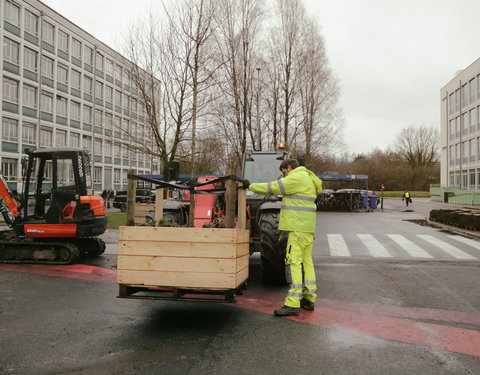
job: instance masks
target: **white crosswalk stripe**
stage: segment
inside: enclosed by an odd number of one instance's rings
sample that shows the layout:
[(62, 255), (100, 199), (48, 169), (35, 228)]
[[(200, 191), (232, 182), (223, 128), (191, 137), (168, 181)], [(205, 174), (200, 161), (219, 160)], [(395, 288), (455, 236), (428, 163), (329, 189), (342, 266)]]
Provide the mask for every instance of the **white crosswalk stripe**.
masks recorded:
[(469, 254), (448, 243), (433, 236), (429, 235), (417, 235), (418, 237), (423, 239), (428, 242), (438, 247), (442, 250), (454, 257), (458, 259), (477, 259)]
[(392, 257), (392, 256), (386, 248), (376, 239), (370, 234), (356, 234), (366, 247), (367, 249), (373, 257)]
[(390, 238), (413, 257), (418, 258), (432, 258), (434, 257), (420, 247), (402, 235), (398, 234), (388, 234), (387, 236)]
[[(397, 257), (405, 258), (407, 253), (411, 258), (422, 259), (451, 259), (452, 257), (456, 259), (480, 259), (480, 253), (477, 257), (475, 251), (480, 250), (480, 242), (457, 235), (443, 235), (438, 237), (433, 235), (417, 234), (406, 235), (402, 234), (383, 234), (374, 237), (372, 234), (340, 234), (327, 234), (328, 250), (320, 244), (323, 254), (338, 257), (346, 257), (369, 256), (377, 258), (393, 258)], [(463, 246), (461, 249), (445, 241), (447, 240), (454, 240), (460, 242)], [(359, 245), (359, 239), (363, 246)]]
[(348, 248), (342, 235), (340, 234), (327, 234), (327, 237), (331, 256), (347, 256), (347, 257), (351, 256), (351, 254)]
[(480, 250), (480, 242), (475, 241), (464, 237), (463, 236), (453, 235), (449, 235), (448, 237), (461, 242), (470, 246), (478, 250)]

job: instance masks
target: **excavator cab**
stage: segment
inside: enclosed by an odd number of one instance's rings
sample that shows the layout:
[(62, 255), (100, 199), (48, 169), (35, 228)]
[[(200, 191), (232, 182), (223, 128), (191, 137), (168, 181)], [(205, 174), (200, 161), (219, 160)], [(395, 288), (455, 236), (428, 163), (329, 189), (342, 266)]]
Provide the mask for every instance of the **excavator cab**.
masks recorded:
[[(29, 157), (24, 183), (23, 219), (24, 233), (29, 237), (86, 237), (101, 234), (105, 231), (107, 222), (103, 198), (96, 196), (92, 196), (92, 186), (89, 157), (85, 150), (69, 148), (61, 149), (41, 149), (33, 151), (26, 151)], [(41, 234), (38, 230), (42, 230)]]

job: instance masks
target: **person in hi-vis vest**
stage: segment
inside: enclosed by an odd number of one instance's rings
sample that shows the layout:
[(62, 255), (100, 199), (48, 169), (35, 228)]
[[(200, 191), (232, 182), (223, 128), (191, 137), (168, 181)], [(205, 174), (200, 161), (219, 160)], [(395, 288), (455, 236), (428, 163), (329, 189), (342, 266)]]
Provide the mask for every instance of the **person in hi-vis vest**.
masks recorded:
[[(316, 291), (316, 280), (314, 266), (312, 258), (312, 251), (316, 221), (316, 206), (315, 201), (318, 195), (322, 190), (322, 182), (315, 174), (299, 164), (297, 160), (291, 158), (283, 161), (279, 167), (285, 177), (278, 180), (266, 183), (251, 183), (247, 180), (243, 181), (245, 186), (255, 193), (269, 195), (283, 195), (279, 224), (279, 230), (288, 232), (288, 239), (285, 263), (286, 261), (287, 280), (292, 282), (283, 306), (273, 312), (275, 316), (300, 315), (300, 308), (312, 311), (314, 310), (314, 303), (317, 296)], [(302, 275), (302, 265), (303, 267), (304, 279)]]

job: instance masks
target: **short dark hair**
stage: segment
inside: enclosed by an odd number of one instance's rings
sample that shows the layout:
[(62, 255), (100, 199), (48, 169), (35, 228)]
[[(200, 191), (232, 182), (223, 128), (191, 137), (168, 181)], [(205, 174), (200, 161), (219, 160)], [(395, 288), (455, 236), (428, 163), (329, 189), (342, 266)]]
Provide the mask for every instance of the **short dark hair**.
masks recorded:
[(288, 159), (283, 160), (280, 166), (280, 171), (283, 169), (288, 169), (289, 164), (293, 170), (298, 167), (299, 167), (299, 162), (296, 160), (298, 159), (290, 158)]

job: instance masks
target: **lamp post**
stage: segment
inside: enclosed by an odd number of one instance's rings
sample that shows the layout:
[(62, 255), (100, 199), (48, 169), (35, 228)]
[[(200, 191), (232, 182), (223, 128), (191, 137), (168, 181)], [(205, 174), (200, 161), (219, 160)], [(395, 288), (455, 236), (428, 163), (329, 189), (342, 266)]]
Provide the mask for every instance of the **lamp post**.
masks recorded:
[(260, 151), (262, 150), (261, 137), (260, 119), (259, 110), (259, 97), (260, 87), (259, 76), (261, 68), (257, 66), (256, 71), (257, 69), (257, 96), (256, 100), (257, 108), (257, 132), (258, 150)]

